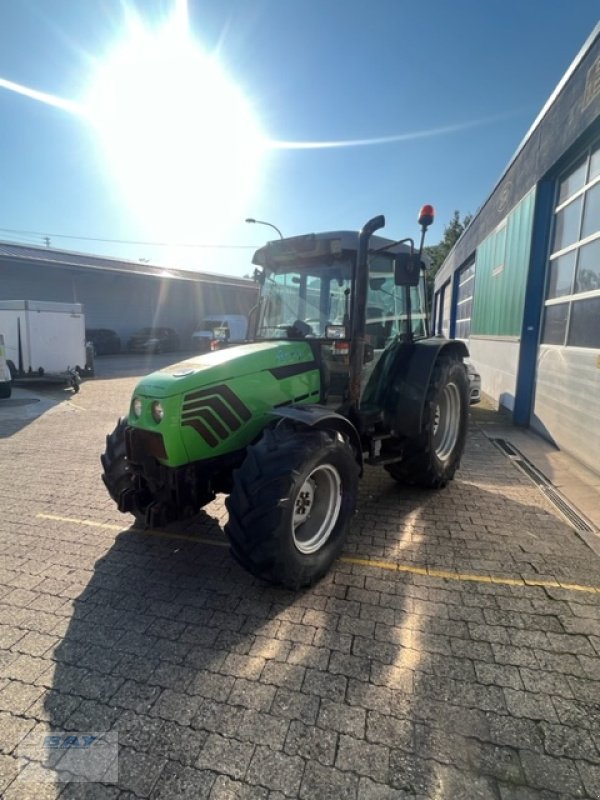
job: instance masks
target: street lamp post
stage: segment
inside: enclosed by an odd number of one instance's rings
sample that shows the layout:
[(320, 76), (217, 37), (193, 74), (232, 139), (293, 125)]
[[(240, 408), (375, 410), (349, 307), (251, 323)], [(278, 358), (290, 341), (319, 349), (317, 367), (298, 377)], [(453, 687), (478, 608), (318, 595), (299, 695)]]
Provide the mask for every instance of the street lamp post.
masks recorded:
[(246, 218), (245, 222), (248, 223), (265, 225), (270, 227), (274, 229), (279, 235), (280, 239), (284, 238), (279, 228), (273, 224), (269, 222), (259, 220), (252, 218)]

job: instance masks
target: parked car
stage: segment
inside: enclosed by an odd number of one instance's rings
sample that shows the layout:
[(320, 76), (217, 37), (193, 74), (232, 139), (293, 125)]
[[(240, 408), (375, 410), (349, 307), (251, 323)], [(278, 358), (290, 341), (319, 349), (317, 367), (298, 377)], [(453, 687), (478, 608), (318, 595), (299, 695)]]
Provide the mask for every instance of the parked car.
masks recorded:
[(481, 377), (471, 362), (467, 361), (465, 363), (469, 380), (469, 386), (470, 394), (469, 401), (471, 405), (479, 403), (481, 399)]
[(244, 315), (236, 315), (218, 314), (200, 321), (192, 335), (192, 348), (197, 352), (207, 352), (212, 349), (217, 349), (221, 346), (246, 340), (248, 321)]
[(159, 327), (155, 328), (143, 328), (131, 337), (128, 343), (128, 349), (132, 352), (159, 353), (179, 350), (180, 344), (178, 335), (173, 329), (164, 327)]
[(104, 355), (120, 353), (121, 349), (121, 342), (120, 338), (114, 330), (101, 328), (99, 329), (86, 329), (85, 334), (86, 340), (92, 343), (94, 350), (94, 355)]

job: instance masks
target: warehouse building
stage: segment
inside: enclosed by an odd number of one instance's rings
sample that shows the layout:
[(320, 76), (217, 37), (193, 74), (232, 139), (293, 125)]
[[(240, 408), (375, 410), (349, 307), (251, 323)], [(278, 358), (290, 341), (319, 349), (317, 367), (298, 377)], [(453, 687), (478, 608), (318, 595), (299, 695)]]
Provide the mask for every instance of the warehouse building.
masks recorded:
[(10, 243), (0, 243), (0, 300), (25, 300), (75, 302), (82, 304), (87, 328), (107, 328), (116, 331), (124, 343), (135, 332), (144, 327), (168, 327), (176, 330), (184, 349), (200, 320), (220, 314), (247, 314), (257, 301), (257, 286), (253, 281), (222, 275), (165, 268), (43, 247), (24, 246)]
[(514, 423), (531, 427), (600, 473), (600, 23), (594, 30), (538, 116), (492, 192), (444, 262), (435, 280), (434, 332), (465, 340), (482, 377), (482, 391), (513, 412)]

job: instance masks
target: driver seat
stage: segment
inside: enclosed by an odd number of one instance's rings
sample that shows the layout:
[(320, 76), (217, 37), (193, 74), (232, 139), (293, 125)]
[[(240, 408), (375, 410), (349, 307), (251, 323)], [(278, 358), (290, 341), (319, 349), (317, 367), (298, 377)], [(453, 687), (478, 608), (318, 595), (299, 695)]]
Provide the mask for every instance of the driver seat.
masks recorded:
[[(365, 327), (365, 335), (367, 343), (371, 344), (375, 349), (384, 349), (388, 335), (388, 326), (380, 319), (384, 314), (383, 309), (376, 307), (367, 307), (366, 312), (367, 321)], [(369, 322), (370, 317), (373, 321)]]

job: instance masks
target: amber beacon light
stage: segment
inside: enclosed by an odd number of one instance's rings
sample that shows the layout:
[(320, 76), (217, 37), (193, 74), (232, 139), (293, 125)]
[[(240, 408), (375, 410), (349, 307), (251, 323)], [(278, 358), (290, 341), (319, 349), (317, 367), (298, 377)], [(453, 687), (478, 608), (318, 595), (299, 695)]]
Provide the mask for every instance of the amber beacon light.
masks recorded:
[(425, 229), (433, 223), (435, 215), (434, 207), (431, 205), (423, 205), (420, 211), (418, 219), (418, 223)]

